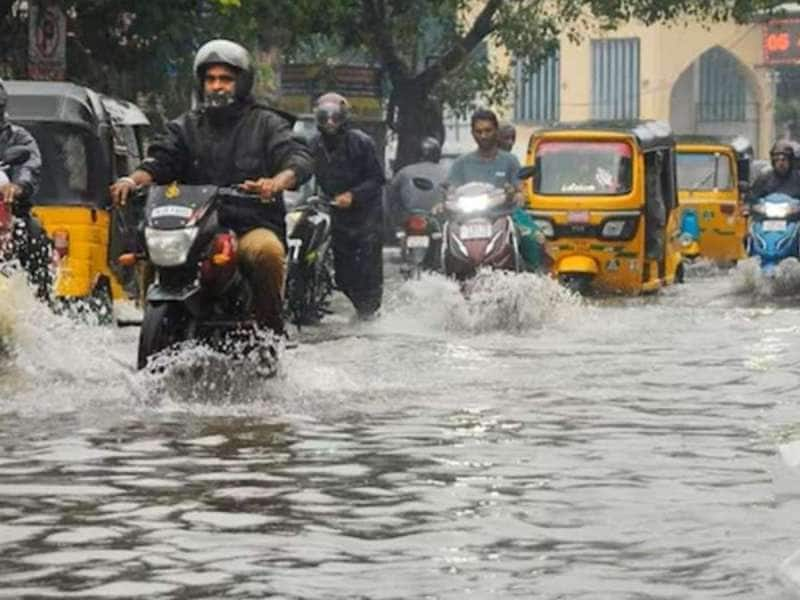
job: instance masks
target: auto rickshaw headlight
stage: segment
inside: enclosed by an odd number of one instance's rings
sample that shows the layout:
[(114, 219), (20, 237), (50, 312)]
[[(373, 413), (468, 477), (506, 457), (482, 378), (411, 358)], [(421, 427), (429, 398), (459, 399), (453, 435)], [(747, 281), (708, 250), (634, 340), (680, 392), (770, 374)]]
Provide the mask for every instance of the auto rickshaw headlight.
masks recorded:
[(163, 230), (147, 227), (145, 233), (149, 258), (155, 265), (167, 267), (180, 265), (185, 263), (189, 252), (198, 232), (198, 227), (192, 227), (170, 230)]
[(607, 239), (621, 239), (625, 240), (630, 239), (634, 236), (636, 228), (636, 220), (632, 219), (613, 219), (613, 218), (604, 222), (601, 231), (601, 237)]

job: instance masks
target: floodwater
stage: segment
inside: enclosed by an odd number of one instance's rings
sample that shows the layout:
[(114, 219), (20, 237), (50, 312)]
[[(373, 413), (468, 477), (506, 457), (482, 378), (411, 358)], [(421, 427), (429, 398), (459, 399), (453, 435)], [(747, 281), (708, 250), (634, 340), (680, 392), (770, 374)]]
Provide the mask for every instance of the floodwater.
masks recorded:
[(12, 328), (12, 353), (0, 366), (0, 598), (331, 599), (452, 599), (475, 598), (604, 599), (800, 598), (800, 276), (787, 271), (777, 284), (760, 280), (755, 268), (745, 263), (731, 273), (698, 266), (684, 284), (647, 298), (582, 300), (535, 276), (491, 275), (466, 302), (452, 283), (432, 276), (413, 282), (389, 281), (382, 317), (370, 323), (354, 323), (344, 301), (321, 326), (300, 331), (298, 347), (284, 351), (280, 375), (271, 380), (196, 348), (186, 350), (160, 375), (133, 372), (137, 331), (80, 325), (53, 316), (31, 302), (19, 285), (4, 293), (0, 327)]

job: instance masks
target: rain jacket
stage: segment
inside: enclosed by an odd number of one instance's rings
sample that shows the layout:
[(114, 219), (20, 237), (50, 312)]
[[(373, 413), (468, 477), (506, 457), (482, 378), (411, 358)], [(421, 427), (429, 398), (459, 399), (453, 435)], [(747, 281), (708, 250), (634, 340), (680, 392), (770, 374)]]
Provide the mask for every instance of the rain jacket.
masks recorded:
[(38, 191), (42, 164), (41, 154), (37, 143), (31, 134), (24, 128), (5, 121), (0, 124), (0, 160), (11, 146), (20, 146), (25, 148), (31, 153), (27, 161), (11, 169), (9, 174), (11, 181), (22, 188), (22, 194), (15, 200), (14, 211), (18, 216), (29, 213), (31, 207), (30, 198)]
[[(139, 168), (149, 173), (156, 183), (163, 185), (175, 181), (189, 185), (204, 185), (233, 186), (248, 180), (274, 176), (286, 169), (294, 170), (298, 186), (310, 177), (312, 170), (311, 156), (306, 145), (293, 137), (290, 123), (276, 112), (250, 98), (234, 106), (231, 114), (222, 119), (212, 119), (202, 108), (189, 111), (166, 125), (166, 133), (149, 146), (148, 155)], [(250, 200), (225, 202), (221, 207), (220, 220), (222, 225), (234, 229), (239, 236), (260, 226), (276, 232), (281, 240), (285, 240), (285, 209), (283, 198), (279, 196), (268, 204)]]
[(747, 203), (753, 203), (766, 196), (772, 193), (783, 193), (795, 198), (800, 199), (800, 174), (794, 168), (784, 177), (780, 177), (772, 170), (762, 174), (755, 180), (747, 197)]

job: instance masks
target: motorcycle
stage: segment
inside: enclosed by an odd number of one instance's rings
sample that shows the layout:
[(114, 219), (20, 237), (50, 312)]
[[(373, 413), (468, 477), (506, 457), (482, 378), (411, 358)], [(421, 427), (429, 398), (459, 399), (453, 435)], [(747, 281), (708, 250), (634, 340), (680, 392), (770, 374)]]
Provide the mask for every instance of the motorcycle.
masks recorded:
[[(254, 314), (254, 294), (249, 282), (240, 270), (237, 252), (237, 235), (232, 231), (220, 226), (218, 214), (222, 202), (261, 202), (260, 198), (231, 187), (180, 185), (174, 183), (167, 186), (153, 186), (149, 189), (145, 212), (145, 255), (134, 258), (147, 258), (155, 269), (155, 282), (148, 288), (138, 346), (137, 367), (142, 370), (154, 355), (179, 343), (191, 340), (199, 340), (227, 351), (234, 342), (241, 342), (236, 351), (243, 356), (255, 355), (260, 367), (266, 367), (269, 373), (274, 373), (276, 350), (274, 343), (259, 340)], [(121, 264), (131, 264), (131, 255), (122, 255)]]
[(306, 201), (287, 213), (286, 219), (288, 254), (288, 263), (286, 285), (286, 309), (290, 321), (298, 326), (318, 323), (329, 312), (328, 308), (329, 300), (333, 290), (331, 236), (330, 200), (322, 196), (310, 196)]
[[(10, 261), (14, 255), (14, 232), (15, 222), (11, 207), (0, 195), (0, 253), (2, 260), (0, 271), (3, 275), (8, 276), (11, 268)], [(4, 185), (10, 182), (9, 173), (13, 167), (28, 160), (30, 153), (27, 149), (20, 147), (12, 147), (7, 150), (4, 158), (0, 163), (0, 185)]]
[(412, 209), (404, 221), (403, 228), (397, 234), (400, 244), (402, 264), (400, 270), (405, 279), (420, 279), (422, 270), (436, 270), (439, 262), (439, 252), (438, 247), (442, 239), (442, 229), (440, 223), (431, 212), (420, 209)]
[(800, 200), (781, 193), (773, 193), (759, 200), (750, 207), (750, 223), (747, 250), (748, 255), (760, 258), (762, 271), (766, 274), (772, 274), (779, 263), (790, 257), (800, 258)]

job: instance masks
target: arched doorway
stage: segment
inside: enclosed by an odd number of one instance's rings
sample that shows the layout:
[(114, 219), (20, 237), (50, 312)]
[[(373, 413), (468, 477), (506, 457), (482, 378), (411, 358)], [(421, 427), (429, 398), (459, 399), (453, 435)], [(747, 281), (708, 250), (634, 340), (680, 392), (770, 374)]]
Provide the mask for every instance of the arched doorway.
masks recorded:
[(681, 134), (703, 134), (725, 136), (744, 135), (753, 143), (754, 147), (758, 145), (759, 127), (759, 109), (758, 96), (753, 73), (730, 52), (720, 47), (713, 47), (705, 52), (684, 70), (673, 86), (670, 99), (670, 119), (674, 132)]

